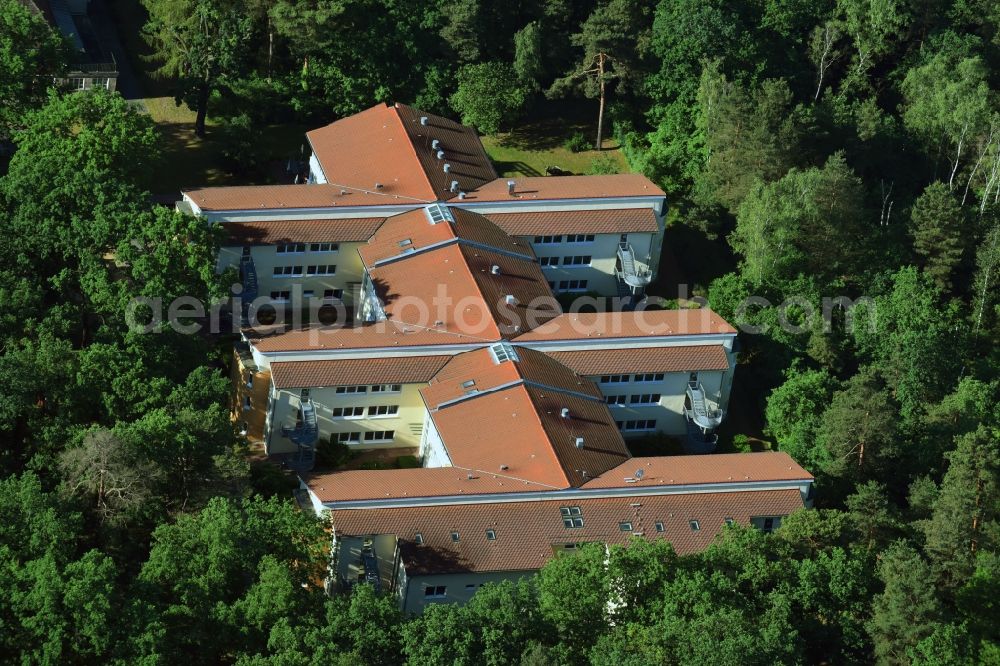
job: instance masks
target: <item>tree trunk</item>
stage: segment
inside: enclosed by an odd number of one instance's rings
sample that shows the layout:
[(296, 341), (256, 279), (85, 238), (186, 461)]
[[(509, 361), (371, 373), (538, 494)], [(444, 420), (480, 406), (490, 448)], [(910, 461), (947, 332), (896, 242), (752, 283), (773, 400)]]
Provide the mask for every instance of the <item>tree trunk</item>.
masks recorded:
[(200, 138), (204, 138), (206, 133), (207, 106), (210, 92), (208, 82), (204, 81), (201, 85), (198, 91), (197, 101), (195, 129), (195, 134)]
[(605, 55), (603, 52), (598, 54), (598, 77), (600, 89), (599, 98), (599, 113), (597, 131), (597, 135), (595, 149), (601, 152), (603, 141), (603, 117), (605, 105), (605, 90), (604, 69)]
[(268, 15), (268, 46), (267, 69), (267, 80), (270, 81), (272, 76), (272, 69), (274, 46), (274, 31), (270, 15)]

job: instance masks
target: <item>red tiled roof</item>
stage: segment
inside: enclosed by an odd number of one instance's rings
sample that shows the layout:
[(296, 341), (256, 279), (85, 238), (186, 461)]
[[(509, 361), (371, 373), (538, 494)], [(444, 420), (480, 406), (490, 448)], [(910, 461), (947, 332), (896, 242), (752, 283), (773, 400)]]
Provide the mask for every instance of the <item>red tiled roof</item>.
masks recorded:
[(432, 497), (459, 497), (501, 493), (534, 492), (553, 489), (542, 484), (506, 476), (500, 472), (492, 473), (455, 467), (441, 467), (389, 470), (353, 470), (310, 475), (305, 478), (310, 491), (322, 502), (331, 503), (369, 500)]
[(529, 244), (518, 241), (505, 233), (485, 217), (474, 212), (447, 206), (441, 206), (454, 216), (454, 223), (443, 221), (433, 225), (423, 208), (390, 217), (359, 251), (366, 265), (371, 266), (380, 261), (395, 257), (402, 257), (428, 247), (453, 241), (465, 241), (532, 258), (534, 254)]
[[(752, 517), (785, 516), (803, 506), (800, 492), (790, 489), (631, 497), (475, 504), (421, 507), (333, 510), (330, 518), (339, 536), (396, 535), (399, 540), (406, 572), (411, 575), (469, 572), (529, 571), (538, 569), (567, 544), (586, 542), (624, 544), (636, 533), (650, 540), (662, 538), (670, 542), (680, 555), (701, 551), (715, 539), (728, 518), (746, 526)], [(569, 529), (564, 527), (560, 510), (564, 506), (580, 506), (584, 527)], [(633, 529), (623, 531), (619, 525), (628, 521)], [(690, 520), (698, 520), (699, 530), (692, 530)], [(486, 530), (493, 530), (496, 539), (487, 539)], [(421, 533), (423, 545), (416, 545), (416, 533)], [(656, 522), (663, 523), (663, 532), (657, 532)], [(454, 531), (460, 536), (456, 543), (451, 537)]]
[(634, 233), (657, 233), (659, 229), (655, 213), (650, 207), (625, 209), (549, 211), (498, 213), (489, 213), (485, 216), (507, 233), (516, 236), (552, 235), (565, 234), (611, 234)]
[[(584, 489), (617, 488), (621, 487), (640, 488), (655, 486), (667, 486), (738, 482), (811, 480), (813, 476), (800, 466), (786, 452), (757, 452), (751, 453), (716, 454), (697, 456), (662, 456), (633, 458), (608, 471), (584, 485)], [(643, 470), (641, 478), (636, 478), (636, 470)]]
[[(437, 430), (453, 463), (460, 467), (494, 471), (554, 488), (577, 487), (630, 456), (597, 387), (541, 353), (521, 348), (517, 349), (518, 360), (494, 361), (488, 348), (460, 354), (422, 392)], [(475, 383), (470, 389), (461, 385), (468, 380)], [(585, 444), (580, 449), (576, 443), (579, 436)], [(564, 408), (569, 410), (568, 417), (560, 416)]]
[(416, 356), (319, 361), (273, 362), (270, 365), (274, 386), (279, 389), (286, 388), (302, 388), (353, 385), (425, 383), (430, 380), (452, 357), (446, 355), (432, 356)]
[(518, 343), (569, 340), (579, 339), (583, 340), (656, 337), (680, 335), (735, 334), (736, 330), (710, 309), (696, 309), (631, 311), (627, 312), (579, 313), (565, 313), (515, 338)]
[(419, 204), (421, 200), (390, 193), (378, 193), (347, 189), (331, 184), (296, 184), (292, 185), (258, 185), (197, 188), (183, 191), (200, 209), (208, 211), (296, 209), (347, 208), (357, 206), (394, 206)]
[(281, 327), (263, 328), (245, 331), (247, 336), (258, 351), (266, 353), (275, 352), (363, 349), (389, 349), (432, 345), (480, 344), (484, 342), (484, 337), (431, 328), (423, 328), (387, 320), (345, 327), (313, 325), (298, 329), (286, 329)]
[[(551, 176), (512, 178), (499, 178), (467, 193), (465, 200), (469, 202), (502, 201), (524, 201), (562, 199), (575, 199), (633, 197), (645, 196), (654, 197), (662, 197), (666, 194), (651, 181), (641, 174), (617, 174), (609, 175)], [(513, 195), (508, 192), (508, 180), (514, 180), (515, 186)]]
[(549, 352), (550, 356), (580, 375), (589, 376), (608, 374), (656, 372), (689, 372), (703, 370), (727, 370), (729, 366), (728, 357), (724, 348), (717, 344), (704, 345), (673, 346), (663, 347), (647, 347), (636, 349), (608, 349), (573, 352)]
[[(393, 262), (373, 267), (369, 272), (387, 317), (395, 321), (476, 337), (482, 342), (510, 335), (552, 318), (559, 309), (539, 265), (534, 261), (462, 245), (453, 244), (413, 254)], [(509, 307), (505, 301), (507, 295), (515, 296), (516, 303)], [(507, 321), (519, 321), (520, 330)], [(499, 267), (499, 274), (492, 273), (493, 265)]]
[(305, 220), (284, 220), (245, 222), (230, 222), (222, 223), (223, 228), (228, 234), (230, 243), (234, 245), (268, 245), (297, 242), (366, 242), (379, 228), (386, 219), (381, 217), (368, 218), (315, 219)]
[[(445, 200), (458, 195), (450, 190), (451, 180), (458, 180), (460, 189), (470, 190), (497, 177), (476, 133), (471, 129), (444, 118), (420, 112), (403, 105), (388, 106), (383, 103), (306, 134), (329, 183), (364, 190), (428, 201)], [(444, 159), (437, 160), (437, 150), (444, 151)], [(430, 148), (434, 139), (440, 142), (436, 149)], [(444, 163), (451, 165), (448, 174), (443, 171)], [(427, 117), (427, 125), (420, 124), (420, 117)], [(376, 182), (382, 186), (376, 190)]]

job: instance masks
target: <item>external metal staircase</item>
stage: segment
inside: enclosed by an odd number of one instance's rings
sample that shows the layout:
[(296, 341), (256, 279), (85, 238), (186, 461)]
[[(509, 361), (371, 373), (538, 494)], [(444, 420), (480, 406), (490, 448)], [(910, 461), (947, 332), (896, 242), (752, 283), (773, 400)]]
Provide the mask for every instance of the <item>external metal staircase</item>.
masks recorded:
[(241, 294), (242, 304), (241, 316), (244, 327), (249, 326), (250, 312), (253, 301), (258, 297), (259, 293), (258, 278), (253, 260), (251, 256), (244, 255), (241, 259), (240, 264), (240, 271), (241, 281), (243, 289)]
[(619, 269), (617, 275), (628, 287), (632, 295), (640, 293), (652, 280), (652, 273), (646, 265), (636, 260), (634, 250), (629, 242), (620, 242), (617, 252)]
[(381, 593), (381, 578), (379, 573), (377, 556), (373, 545), (365, 545), (362, 549), (361, 557), (363, 562), (365, 582), (371, 584), (377, 593)]
[(720, 426), (724, 418), (724, 411), (719, 408), (708, 399), (703, 386), (698, 381), (690, 381), (687, 386), (686, 393), (687, 398), (684, 411), (687, 423), (687, 439), (685, 443), (685, 449), (687, 453), (711, 453), (715, 448), (719, 438), (713, 431)]
[(288, 462), (289, 466), (297, 471), (302, 472), (311, 470), (315, 464), (316, 454), (316, 446), (318, 439), (318, 427), (315, 407), (311, 400), (305, 399), (300, 404), (300, 418), (294, 427), (283, 426), (281, 430), (282, 435), (297, 445), (297, 451), (294, 459)]

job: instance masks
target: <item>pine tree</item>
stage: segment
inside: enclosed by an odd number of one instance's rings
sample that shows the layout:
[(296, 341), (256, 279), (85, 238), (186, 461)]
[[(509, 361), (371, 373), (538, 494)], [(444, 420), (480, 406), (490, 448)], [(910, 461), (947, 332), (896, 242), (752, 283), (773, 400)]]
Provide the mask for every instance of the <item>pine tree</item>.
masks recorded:
[(928, 186), (916, 201), (911, 212), (911, 232), (916, 253), (923, 259), (925, 271), (943, 291), (951, 287), (953, 271), (961, 261), (965, 244), (963, 240), (966, 236), (964, 225), (963, 212), (960, 205), (944, 183), (936, 182)]

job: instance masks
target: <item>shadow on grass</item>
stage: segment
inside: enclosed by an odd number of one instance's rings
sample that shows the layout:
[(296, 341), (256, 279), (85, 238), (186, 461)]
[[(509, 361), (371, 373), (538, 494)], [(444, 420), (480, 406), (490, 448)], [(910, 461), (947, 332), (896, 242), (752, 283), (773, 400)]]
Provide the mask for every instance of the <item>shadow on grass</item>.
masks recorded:
[(494, 165), (497, 172), (502, 174), (507, 173), (516, 173), (528, 177), (541, 176), (546, 175), (537, 169), (523, 161), (495, 161)]

